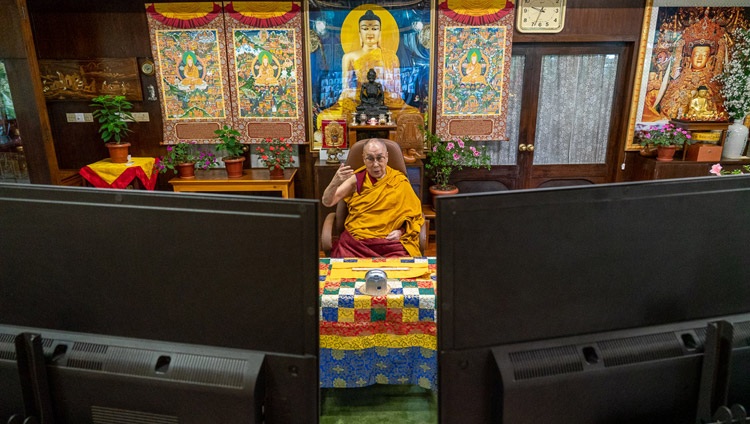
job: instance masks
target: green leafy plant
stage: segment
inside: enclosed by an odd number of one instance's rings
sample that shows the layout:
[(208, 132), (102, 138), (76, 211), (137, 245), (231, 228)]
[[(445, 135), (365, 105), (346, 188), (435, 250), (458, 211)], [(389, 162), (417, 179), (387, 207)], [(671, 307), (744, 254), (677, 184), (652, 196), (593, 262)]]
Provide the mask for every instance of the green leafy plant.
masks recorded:
[(177, 144), (168, 146), (166, 155), (160, 157), (159, 163), (155, 166), (160, 173), (165, 173), (168, 171), (175, 171), (178, 164), (194, 163), (197, 168), (205, 170), (218, 166), (218, 160), (213, 152), (200, 149), (196, 141), (190, 141), (188, 142), (180, 142)]
[(275, 139), (267, 138), (266, 140), (255, 148), (255, 153), (259, 155), (259, 160), (263, 162), (268, 168), (276, 168), (285, 169), (294, 166), (293, 149), (291, 143), (285, 142), (285, 138)]
[(673, 123), (668, 123), (662, 126), (655, 126), (645, 130), (639, 131), (638, 136), (640, 146), (646, 146), (650, 145), (657, 146), (681, 146), (692, 143), (692, 136), (687, 130), (676, 127)]
[(725, 98), (724, 105), (731, 117), (736, 120), (743, 119), (746, 115), (750, 114), (750, 29), (745, 29), (738, 27), (733, 33), (733, 39), (734, 43), (730, 51), (730, 60), (725, 66), (723, 72), (714, 78), (719, 81), (723, 84), (721, 91), (722, 96)]
[(133, 131), (128, 127), (129, 122), (135, 121), (130, 110), (133, 105), (122, 96), (102, 95), (92, 99), (90, 106), (94, 107), (93, 116), (97, 120), (100, 125), (99, 132), (103, 141), (106, 143), (112, 141), (117, 144), (123, 143), (122, 139), (127, 136), (127, 134)]
[(239, 139), (241, 135), (239, 132), (226, 125), (223, 128), (213, 131), (221, 141), (217, 145), (217, 151), (226, 151), (227, 155), (222, 159), (237, 159), (243, 156), (246, 148)]
[(450, 188), (449, 180), (452, 172), (457, 169), (462, 169), (463, 167), (478, 168), (484, 167), (490, 170), (490, 157), (486, 150), (485, 146), (476, 147), (474, 141), (468, 137), (449, 139), (451, 140), (443, 140), (435, 134), (425, 130), (425, 136), (431, 148), (425, 167), (430, 171), (431, 177), (440, 190), (445, 190)]

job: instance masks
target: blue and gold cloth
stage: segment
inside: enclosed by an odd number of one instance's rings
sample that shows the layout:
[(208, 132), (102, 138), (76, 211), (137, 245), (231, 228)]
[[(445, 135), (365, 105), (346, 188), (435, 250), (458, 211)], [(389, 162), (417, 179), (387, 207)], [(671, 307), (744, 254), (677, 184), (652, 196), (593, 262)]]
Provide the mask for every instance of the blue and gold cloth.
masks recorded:
[[(437, 389), (437, 350), (435, 258), (348, 259), (322, 258), (320, 262), (320, 383), (322, 388), (360, 387), (375, 384), (410, 384), (429, 389)], [(361, 275), (354, 278), (332, 278), (331, 273), (338, 263), (338, 268), (363, 269), (375, 268), (382, 269), (425, 269), (425, 274), (410, 278), (388, 278), (389, 291), (387, 295), (373, 296), (362, 293), (361, 289), (365, 282)], [(334, 276), (342, 276), (341, 272), (333, 272)]]

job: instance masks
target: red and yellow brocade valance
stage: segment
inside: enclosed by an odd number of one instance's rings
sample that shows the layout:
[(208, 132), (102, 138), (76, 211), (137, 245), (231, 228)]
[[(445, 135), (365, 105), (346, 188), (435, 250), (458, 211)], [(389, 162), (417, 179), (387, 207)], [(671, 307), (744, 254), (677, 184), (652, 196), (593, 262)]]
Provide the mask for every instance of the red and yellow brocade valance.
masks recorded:
[(245, 1), (243, 2), (228, 2), (225, 6), (225, 12), (234, 19), (246, 25), (258, 28), (276, 27), (285, 24), (297, 15), (300, 11), (299, 3), (293, 2), (263, 1)]
[(222, 7), (220, 3), (212, 2), (192, 2), (190, 3), (152, 3), (146, 7), (147, 12), (152, 18), (165, 25), (176, 28), (186, 29), (200, 27), (206, 25), (218, 17), (222, 11)]
[(438, 5), (446, 16), (460, 23), (474, 26), (479, 25), (484, 25), (493, 23), (501, 19), (509, 13), (513, 11), (514, 5), (512, 1), (508, 0), (444, 0)]

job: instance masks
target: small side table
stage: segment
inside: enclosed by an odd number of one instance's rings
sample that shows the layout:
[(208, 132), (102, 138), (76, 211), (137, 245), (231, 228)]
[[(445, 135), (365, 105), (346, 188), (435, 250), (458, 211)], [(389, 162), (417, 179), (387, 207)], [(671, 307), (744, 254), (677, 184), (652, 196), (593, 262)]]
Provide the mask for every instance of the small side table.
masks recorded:
[(132, 157), (130, 161), (126, 163), (112, 163), (110, 159), (105, 159), (85, 166), (79, 170), (79, 173), (84, 180), (91, 185), (98, 188), (111, 188), (122, 189), (126, 188), (131, 184), (136, 187), (141, 186), (148, 190), (154, 190), (157, 181), (158, 173), (154, 167), (158, 162), (158, 158), (143, 157)]
[(244, 169), (242, 178), (229, 179), (226, 175), (226, 171), (221, 169), (197, 170), (195, 179), (184, 179), (177, 177), (168, 180), (175, 192), (235, 192), (242, 191), (246, 192), (259, 191), (279, 191), (282, 198), (294, 198), (294, 180), (297, 170), (296, 168), (284, 169), (284, 179), (270, 179), (269, 170), (264, 168), (262, 169)]
[(352, 145), (358, 140), (370, 138), (384, 138), (392, 140), (396, 140), (396, 129), (398, 127), (394, 124), (389, 125), (387, 124), (366, 125), (359, 124), (361, 125), (349, 125), (348, 129), (349, 131), (349, 144)]

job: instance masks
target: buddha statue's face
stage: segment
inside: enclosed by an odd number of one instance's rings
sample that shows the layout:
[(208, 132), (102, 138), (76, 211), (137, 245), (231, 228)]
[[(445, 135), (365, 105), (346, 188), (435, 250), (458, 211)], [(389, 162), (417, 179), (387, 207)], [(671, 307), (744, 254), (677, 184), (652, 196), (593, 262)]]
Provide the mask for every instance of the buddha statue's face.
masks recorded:
[(381, 26), (379, 21), (375, 20), (364, 20), (359, 23), (359, 29), (361, 41), (363, 46), (372, 47), (378, 47), (380, 42), (381, 34)]
[(708, 61), (710, 53), (710, 46), (694, 46), (691, 56), (692, 69), (701, 69), (705, 67)]

